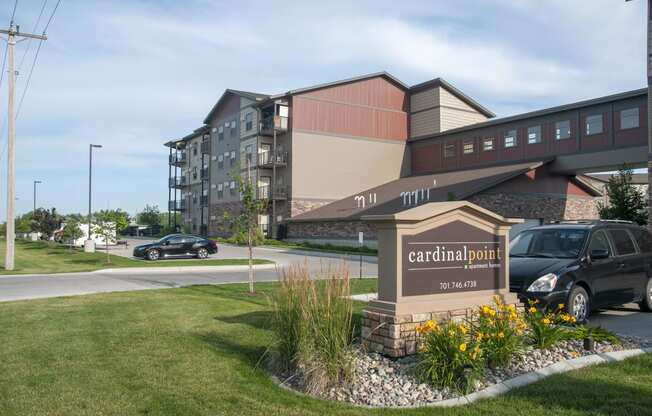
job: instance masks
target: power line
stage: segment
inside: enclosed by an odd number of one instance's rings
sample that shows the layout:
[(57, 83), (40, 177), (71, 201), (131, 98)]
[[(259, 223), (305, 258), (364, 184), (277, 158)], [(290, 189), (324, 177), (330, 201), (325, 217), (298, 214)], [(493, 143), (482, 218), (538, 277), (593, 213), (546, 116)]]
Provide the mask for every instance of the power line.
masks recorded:
[[(27, 55), (31, 48), (33, 38), (29, 38), (27, 42), (27, 46), (22, 57), (18, 67), (18, 73), (20, 74), (24, 61)], [(35, 24), (33, 28), (32, 33), (36, 33), (36, 30), (40, 22), (47, 4), (48, 0), (44, 0)]]
[(13, 25), (14, 20), (17, 7), (18, 3), (18, 0), (15, 0), (15, 1), (11, 17), (10, 21), (10, 25)]

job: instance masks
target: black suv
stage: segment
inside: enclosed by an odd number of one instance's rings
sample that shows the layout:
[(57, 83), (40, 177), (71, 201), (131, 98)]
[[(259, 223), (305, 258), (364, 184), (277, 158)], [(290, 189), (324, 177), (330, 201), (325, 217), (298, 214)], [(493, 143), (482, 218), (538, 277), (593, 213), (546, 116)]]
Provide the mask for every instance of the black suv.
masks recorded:
[(154, 261), (163, 258), (193, 256), (202, 259), (207, 258), (209, 254), (217, 253), (218, 249), (216, 242), (205, 238), (191, 235), (177, 234), (172, 234), (164, 237), (159, 240), (152, 243), (136, 246), (133, 251), (133, 256), (139, 258), (143, 258)]
[(652, 237), (646, 229), (629, 222), (600, 220), (596, 221), (585, 221), (565, 222), (535, 227), (522, 232), (510, 243), (510, 290), (517, 293), (520, 301), (538, 300), (541, 305), (555, 307), (559, 304), (564, 304), (567, 311), (581, 322), (587, 319), (591, 310), (635, 302), (645, 311), (652, 311)]

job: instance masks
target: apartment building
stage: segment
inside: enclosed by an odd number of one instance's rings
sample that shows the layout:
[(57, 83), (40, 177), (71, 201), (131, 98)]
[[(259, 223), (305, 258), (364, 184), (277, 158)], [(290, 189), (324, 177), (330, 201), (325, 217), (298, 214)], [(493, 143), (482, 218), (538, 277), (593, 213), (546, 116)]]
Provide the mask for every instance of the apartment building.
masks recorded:
[[(279, 225), (300, 214), (338, 200), (354, 192), (385, 183), (410, 173), (410, 159), (407, 144), (409, 138), (419, 134), (439, 132), (443, 127), (456, 127), (490, 118), (493, 114), (443, 80), (437, 79), (411, 88), (387, 73), (383, 72), (292, 90), (276, 95), (270, 95), (227, 89), (205, 118), (202, 126), (183, 138), (165, 143), (170, 149), (170, 209), (183, 212), (183, 225), (188, 231), (214, 235), (224, 234), (224, 211), (237, 212), (240, 201), (235, 175), (241, 175), (255, 182), (258, 197), (268, 201), (269, 209), (259, 220), (262, 229), (270, 236), (278, 236)], [(416, 120), (414, 131), (410, 133), (409, 118)]]
[[(360, 212), (384, 206), (400, 209), (414, 182), (420, 186), (416, 202), (466, 197), (504, 215), (523, 217), (531, 224), (545, 220), (597, 216), (594, 200), (602, 194), (582, 174), (625, 163), (646, 166), (647, 142), (646, 128), (647, 96), (643, 89), (499, 119), (482, 105), (439, 77), (410, 87), (386, 72), (382, 72), (270, 95), (229, 89), (221, 96), (197, 129), (185, 137), (165, 143), (170, 149), (170, 209), (183, 212), (183, 225), (188, 231), (212, 235), (225, 234), (224, 212), (237, 212), (241, 204), (235, 176), (242, 175), (256, 184), (257, 197), (268, 201), (268, 210), (258, 219), (262, 229), (272, 237), (340, 242), (352, 240), (364, 226), (359, 220)], [(442, 183), (451, 183), (449, 191), (441, 194)]]

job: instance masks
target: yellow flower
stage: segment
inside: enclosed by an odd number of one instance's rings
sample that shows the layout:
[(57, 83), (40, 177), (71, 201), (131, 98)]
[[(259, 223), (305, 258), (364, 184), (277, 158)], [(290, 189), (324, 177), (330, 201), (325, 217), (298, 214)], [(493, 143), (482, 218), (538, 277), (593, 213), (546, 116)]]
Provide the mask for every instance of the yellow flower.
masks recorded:
[(476, 337), (477, 341), (482, 341), (483, 337), (484, 336), (482, 332), (478, 332), (480, 333), (477, 333)]
[(448, 331), (449, 336), (451, 336), (451, 337), (455, 335), (455, 331), (451, 330)]
[(531, 313), (536, 313), (537, 311), (536, 307), (533, 306), (531, 307), (527, 310)]
[(550, 325), (551, 323), (550, 319), (546, 318), (545, 317), (542, 321), (543, 324), (546, 325)]
[(462, 334), (466, 334), (468, 330), (467, 326), (463, 324), (459, 324), (458, 328), (459, 330)]
[(459, 345), (459, 349), (461, 352), (465, 352), (467, 348), (467, 347), (466, 343), (463, 343)]
[(558, 305), (558, 309), (560, 309), (560, 310), (564, 308), (565, 305), (562, 303)]
[(503, 336), (505, 336), (503, 332), (500, 332), (497, 334), (498, 338), (502, 338), (501, 339), (505, 337)]
[(575, 351), (571, 351), (570, 353), (571, 357), (576, 358), (580, 356), (580, 354), (579, 353)]

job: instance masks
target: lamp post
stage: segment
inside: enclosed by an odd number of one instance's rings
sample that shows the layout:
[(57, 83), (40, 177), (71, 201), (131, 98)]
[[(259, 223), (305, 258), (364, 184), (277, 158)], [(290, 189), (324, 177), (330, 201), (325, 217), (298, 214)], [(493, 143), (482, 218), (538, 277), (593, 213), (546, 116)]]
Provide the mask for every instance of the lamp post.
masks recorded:
[(88, 238), (84, 244), (84, 252), (95, 252), (95, 246), (93, 241), (91, 238), (91, 226), (92, 206), (91, 202), (92, 188), (92, 162), (93, 148), (102, 148), (102, 145), (90, 144), (89, 147), (89, 181), (88, 204)]
[(36, 210), (37, 204), (36, 205), (37, 195), (37, 184), (41, 184), (43, 182), (39, 180), (34, 180), (33, 183), (33, 214)]

